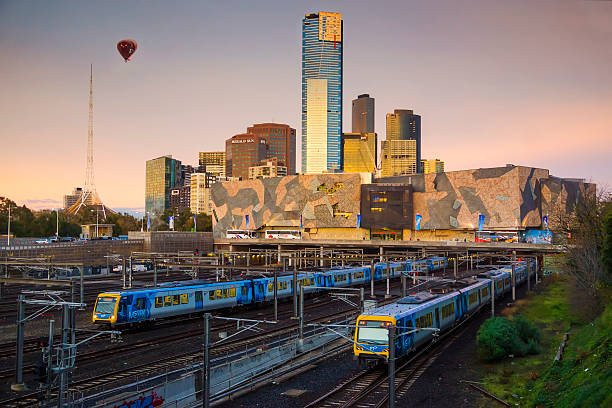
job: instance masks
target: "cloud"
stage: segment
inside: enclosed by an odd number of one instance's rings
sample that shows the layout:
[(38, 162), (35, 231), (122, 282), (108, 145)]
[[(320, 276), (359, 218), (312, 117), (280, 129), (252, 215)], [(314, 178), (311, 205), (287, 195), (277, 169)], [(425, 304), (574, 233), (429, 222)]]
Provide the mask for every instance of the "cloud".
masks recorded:
[(48, 198), (42, 199), (26, 199), (19, 204), (25, 205), (29, 208), (33, 210), (54, 209), (63, 207), (63, 204), (59, 201), (54, 199)]

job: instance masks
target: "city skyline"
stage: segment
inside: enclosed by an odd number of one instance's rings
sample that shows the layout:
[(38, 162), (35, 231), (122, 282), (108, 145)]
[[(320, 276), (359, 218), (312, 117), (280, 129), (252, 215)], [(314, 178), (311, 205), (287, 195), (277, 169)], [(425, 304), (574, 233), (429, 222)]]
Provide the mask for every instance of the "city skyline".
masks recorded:
[[(132, 17), (126, 22), (111, 4), (59, 2), (55, 5), (23, 2), (0, 5), (0, 48), (8, 57), (0, 71), (8, 81), (0, 103), (1, 137), (5, 144), (1, 158), (0, 194), (22, 203), (61, 206), (62, 196), (83, 183), (86, 158), (88, 65), (94, 63), (96, 187), (111, 208), (143, 207), (146, 160), (169, 154), (186, 164), (197, 165), (199, 151), (223, 150), (225, 140), (253, 123), (271, 122), (286, 123), (300, 132), (300, 88), (301, 18), (310, 12), (340, 11), (344, 25), (344, 112), (350, 112), (351, 100), (366, 92), (376, 97), (376, 131), (382, 140), (386, 139), (384, 115), (396, 109), (412, 109), (423, 117), (422, 156), (444, 158), (447, 170), (467, 169), (512, 163), (547, 168), (556, 175), (588, 178), (599, 184), (612, 185), (612, 164), (606, 159), (612, 152), (612, 87), (608, 70), (612, 62), (612, 5), (604, 2), (491, 4), (476, 2), (460, 6), (447, 1), (428, 5), (395, 3), (393, 7), (370, 10), (365, 2), (315, 3), (307, 7), (272, 3), (242, 6), (239, 14), (225, 8), (194, 3), (179, 10), (161, 4), (142, 8), (135, 4), (121, 5)], [(114, 48), (115, 42), (129, 34), (140, 44), (131, 62), (124, 64)], [(242, 26), (255, 17), (275, 20), (246, 39)], [(91, 27), (83, 20), (94, 14), (104, 23)], [(351, 115), (343, 115), (342, 132), (350, 131)], [(416, 39), (405, 45), (397, 43), (403, 37)], [(404, 12), (409, 12), (411, 24), (403, 24)], [(240, 65), (239, 61), (257, 62), (259, 57), (263, 63)], [(274, 49), (255, 45), (274, 43)]]

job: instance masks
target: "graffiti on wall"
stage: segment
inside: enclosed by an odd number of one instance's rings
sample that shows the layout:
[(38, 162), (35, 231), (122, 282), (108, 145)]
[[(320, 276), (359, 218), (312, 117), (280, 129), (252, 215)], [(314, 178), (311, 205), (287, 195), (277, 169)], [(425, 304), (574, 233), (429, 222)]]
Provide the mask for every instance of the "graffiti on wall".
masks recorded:
[(119, 404), (114, 406), (113, 408), (152, 408), (161, 406), (165, 399), (153, 391), (150, 395), (144, 395), (134, 400), (127, 402), (125, 401)]

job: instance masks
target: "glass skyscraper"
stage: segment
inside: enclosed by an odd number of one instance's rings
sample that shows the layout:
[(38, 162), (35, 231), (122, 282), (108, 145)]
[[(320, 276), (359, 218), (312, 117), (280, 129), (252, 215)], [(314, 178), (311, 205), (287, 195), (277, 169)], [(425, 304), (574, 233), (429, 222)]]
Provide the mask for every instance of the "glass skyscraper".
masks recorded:
[(330, 170), (340, 170), (342, 166), (342, 102), (343, 72), (342, 21), (340, 13), (321, 12), (306, 15), (302, 22), (302, 173), (309, 173), (324, 172)]

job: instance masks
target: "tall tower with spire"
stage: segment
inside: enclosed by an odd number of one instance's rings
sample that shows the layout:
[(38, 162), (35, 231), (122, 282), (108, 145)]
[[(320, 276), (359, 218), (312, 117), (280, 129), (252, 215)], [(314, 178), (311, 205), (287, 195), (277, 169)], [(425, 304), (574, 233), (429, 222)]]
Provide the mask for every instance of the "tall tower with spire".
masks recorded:
[(102, 213), (103, 218), (106, 218), (106, 213), (116, 213), (113, 210), (105, 206), (97, 193), (94, 182), (93, 151), (93, 69), (91, 64), (90, 66), (89, 97), (88, 139), (86, 173), (86, 177), (84, 187), (81, 196), (75, 204), (68, 209), (68, 213), (75, 214), (83, 207), (95, 209), (98, 212)]

